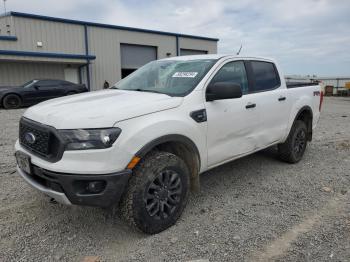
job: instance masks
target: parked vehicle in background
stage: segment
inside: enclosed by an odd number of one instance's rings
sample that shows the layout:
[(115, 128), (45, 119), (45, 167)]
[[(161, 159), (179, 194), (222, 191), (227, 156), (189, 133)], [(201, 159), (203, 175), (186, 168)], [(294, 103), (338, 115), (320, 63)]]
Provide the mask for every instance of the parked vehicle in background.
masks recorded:
[(171, 226), (178, 220), (188, 200), (190, 188), (199, 189), (199, 174), (217, 166), (277, 144), (280, 158), (289, 163), (296, 163), (301, 160), (320, 115), (322, 96), (319, 85), (298, 83), (287, 85), (276, 63), (271, 59), (217, 55), (197, 55), (176, 57), (150, 62), (119, 82), (112, 89), (48, 101), (27, 110), (20, 121), (19, 140), (15, 144), (18, 173), (33, 187), (62, 203), (69, 204), (108, 207), (119, 204), (121, 216), (133, 226), (147, 233), (157, 233)]
[(67, 81), (63, 80), (45, 79), (36, 79), (28, 82), (18, 87), (0, 87), (0, 105), (6, 109), (13, 109), (18, 108), (24, 106), (30, 106), (49, 99), (80, 93), (87, 92), (88, 90), (84, 84), (77, 84)]

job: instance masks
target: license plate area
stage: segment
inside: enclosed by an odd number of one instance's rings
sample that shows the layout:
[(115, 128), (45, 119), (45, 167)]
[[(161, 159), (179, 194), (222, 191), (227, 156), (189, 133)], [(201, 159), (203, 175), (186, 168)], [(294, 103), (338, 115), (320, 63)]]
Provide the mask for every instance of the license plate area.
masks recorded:
[(31, 174), (31, 167), (30, 156), (22, 152), (18, 151), (15, 154), (17, 164), (19, 167), (21, 169), (28, 174)]

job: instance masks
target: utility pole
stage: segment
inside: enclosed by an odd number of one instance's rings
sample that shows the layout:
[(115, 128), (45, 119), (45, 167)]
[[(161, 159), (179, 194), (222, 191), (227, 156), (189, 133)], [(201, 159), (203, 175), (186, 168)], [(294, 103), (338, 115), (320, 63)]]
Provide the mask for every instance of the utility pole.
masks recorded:
[(6, 8), (6, 1), (8, 0), (3, 0), (4, 11), (5, 15), (7, 11)]
[(8, 0), (3, 0), (4, 13), (5, 17), (6, 29), (7, 34), (9, 35), (11, 34), (10, 25), (7, 17), (7, 13), (6, 2)]

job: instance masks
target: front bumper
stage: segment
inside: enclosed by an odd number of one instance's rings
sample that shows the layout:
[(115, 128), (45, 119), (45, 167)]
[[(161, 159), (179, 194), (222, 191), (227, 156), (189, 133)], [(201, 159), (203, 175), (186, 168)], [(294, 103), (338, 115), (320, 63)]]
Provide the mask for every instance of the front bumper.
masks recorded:
[(30, 156), (32, 164), (47, 170), (51, 170), (55, 172), (69, 174), (83, 174), (85, 175), (110, 174), (125, 170), (128, 164), (134, 155), (124, 146), (118, 146), (118, 139), (115, 143), (115, 145), (108, 149), (84, 150), (65, 151), (60, 161), (52, 163), (33, 154), (21, 145), (17, 139), (15, 146), (15, 151), (21, 151)]
[[(28, 174), (22, 170), (17, 165), (17, 170), (18, 172), (28, 184), (47, 195), (53, 198), (58, 202), (68, 205), (74, 204), (79, 205), (107, 207), (118, 203), (126, 187), (132, 170), (127, 170), (110, 174), (87, 175), (77, 174), (70, 174), (54, 172), (32, 165), (32, 174)], [(91, 191), (89, 187), (89, 183), (94, 183), (99, 186)]]

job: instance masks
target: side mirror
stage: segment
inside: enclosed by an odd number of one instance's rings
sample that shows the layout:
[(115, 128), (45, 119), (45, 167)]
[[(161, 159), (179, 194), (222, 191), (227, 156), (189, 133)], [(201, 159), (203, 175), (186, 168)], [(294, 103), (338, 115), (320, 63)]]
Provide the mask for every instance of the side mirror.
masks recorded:
[(231, 82), (217, 82), (212, 84), (211, 84), (207, 87), (206, 94), (206, 101), (210, 101), (228, 99), (238, 98), (242, 97), (242, 92), (241, 87), (239, 84)]
[(39, 86), (38, 85), (34, 85), (33, 87), (35, 90), (39, 90)]

